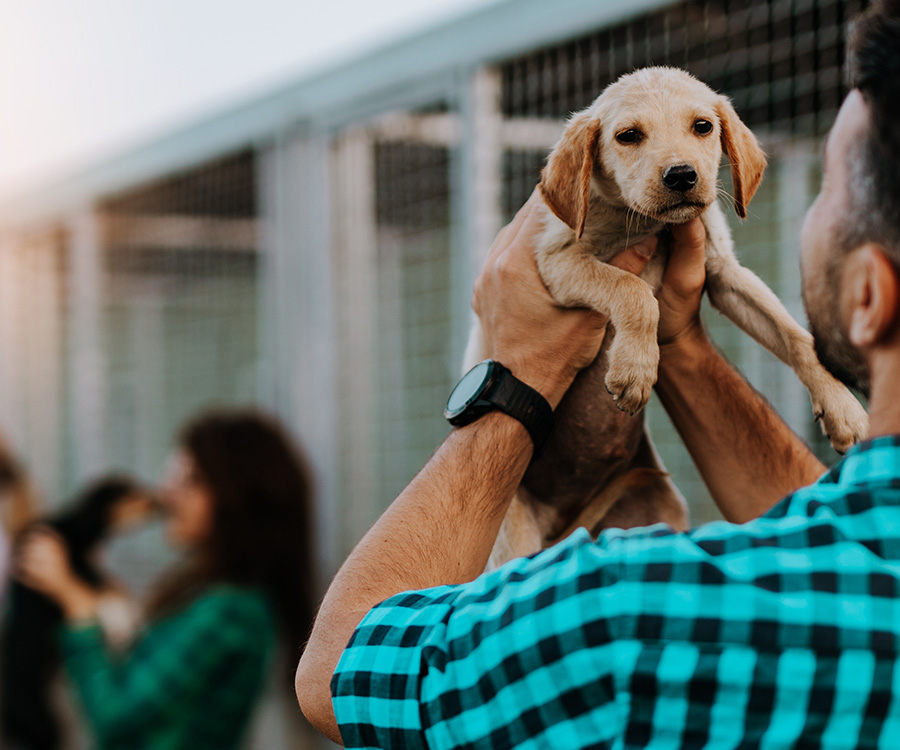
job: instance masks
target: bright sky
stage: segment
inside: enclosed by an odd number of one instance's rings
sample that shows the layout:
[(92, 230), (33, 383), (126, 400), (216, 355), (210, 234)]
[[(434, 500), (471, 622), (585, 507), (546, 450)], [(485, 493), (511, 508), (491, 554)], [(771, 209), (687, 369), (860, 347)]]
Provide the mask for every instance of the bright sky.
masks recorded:
[(14, 195), (273, 86), (402, 37), (496, 0), (0, 0), (0, 199)]

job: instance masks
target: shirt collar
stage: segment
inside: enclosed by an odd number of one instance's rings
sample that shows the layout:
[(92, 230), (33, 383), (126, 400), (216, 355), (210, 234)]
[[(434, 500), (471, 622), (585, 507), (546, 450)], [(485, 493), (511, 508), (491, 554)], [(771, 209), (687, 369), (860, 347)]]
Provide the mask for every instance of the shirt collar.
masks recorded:
[(874, 438), (860, 443), (852, 447), (841, 461), (840, 461), (818, 481), (824, 484), (854, 485), (879, 484), (894, 481), (900, 482), (900, 435), (888, 435)]

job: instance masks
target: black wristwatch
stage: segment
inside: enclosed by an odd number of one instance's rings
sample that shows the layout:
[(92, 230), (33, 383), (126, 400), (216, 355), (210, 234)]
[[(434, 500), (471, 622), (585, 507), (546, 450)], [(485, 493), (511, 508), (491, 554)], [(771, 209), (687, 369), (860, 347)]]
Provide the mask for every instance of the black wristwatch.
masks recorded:
[(478, 363), (462, 377), (449, 396), (444, 413), (445, 418), (455, 427), (469, 424), (492, 410), (497, 409), (519, 420), (528, 431), (534, 444), (534, 458), (540, 455), (553, 427), (553, 411), (546, 399), (536, 390), (514, 377), (509, 369), (500, 363), (490, 359)]

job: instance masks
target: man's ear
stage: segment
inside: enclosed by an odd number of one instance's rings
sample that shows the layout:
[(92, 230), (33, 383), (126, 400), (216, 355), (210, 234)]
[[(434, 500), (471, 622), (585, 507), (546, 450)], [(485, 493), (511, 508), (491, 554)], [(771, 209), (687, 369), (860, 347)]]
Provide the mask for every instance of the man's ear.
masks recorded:
[(746, 208), (759, 186), (767, 163), (766, 156), (752, 131), (741, 121), (729, 100), (723, 95), (715, 106), (720, 121), (722, 149), (729, 159), (734, 190), (734, 206), (737, 214), (742, 218), (746, 218)]
[(869, 243), (853, 251), (848, 257), (843, 270), (844, 285), (842, 302), (848, 316), (848, 336), (852, 344), (861, 349), (866, 349), (882, 344), (896, 333), (898, 328), (897, 316), (900, 311), (900, 281), (897, 270), (883, 248), (877, 244)]
[(579, 113), (570, 120), (560, 140), (549, 156), (548, 161), (542, 172), (542, 177), (539, 189), (544, 201), (554, 214), (576, 232), (578, 239), (582, 236), (589, 204), (591, 180), (597, 153), (597, 146), (600, 134), (600, 122), (586, 113)]

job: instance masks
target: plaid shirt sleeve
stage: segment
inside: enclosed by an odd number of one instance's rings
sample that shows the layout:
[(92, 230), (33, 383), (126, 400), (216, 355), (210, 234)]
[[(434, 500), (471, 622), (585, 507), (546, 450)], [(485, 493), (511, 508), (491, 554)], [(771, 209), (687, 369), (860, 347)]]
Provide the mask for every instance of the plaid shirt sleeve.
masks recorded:
[(339, 663), (332, 680), (333, 706), (343, 739), (347, 748), (510, 747), (524, 743), (550, 726), (565, 733), (567, 722), (578, 721), (580, 703), (590, 701), (592, 722), (608, 720), (610, 739), (616, 734), (610, 620), (599, 615), (613, 604), (602, 594), (617, 576), (619, 539), (612, 534), (595, 543), (586, 532), (578, 532), (563, 543), (533, 557), (516, 560), (468, 584), (399, 594), (374, 607), (359, 625)]
[(140, 735), (144, 729), (163, 719), (171, 708), (191, 701), (192, 697), (205, 690), (228, 663), (247, 658), (248, 644), (267, 643), (263, 636), (270, 629), (263, 610), (253, 604), (254, 599), (224, 592), (212, 592), (198, 598), (181, 612), (148, 629), (134, 648), (122, 657), (108, 651), (99, 625), (65, 626), (60, 635), (62, 656), (67, 673), (73, 682), (101, 747)]

